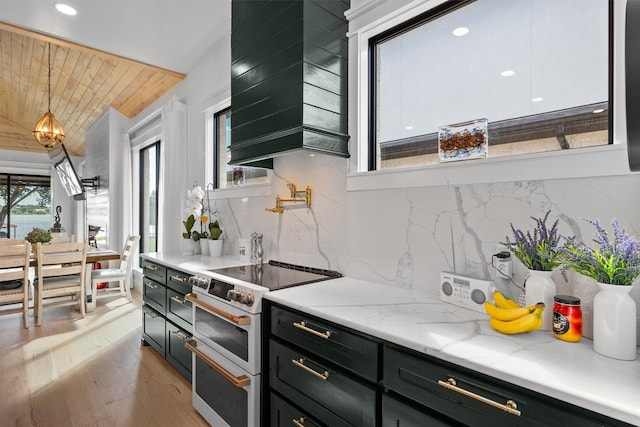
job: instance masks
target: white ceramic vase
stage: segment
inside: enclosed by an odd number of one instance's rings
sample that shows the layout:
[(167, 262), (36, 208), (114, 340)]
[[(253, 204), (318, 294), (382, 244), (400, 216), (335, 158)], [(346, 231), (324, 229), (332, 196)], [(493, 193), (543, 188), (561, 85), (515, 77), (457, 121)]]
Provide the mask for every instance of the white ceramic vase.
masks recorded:
[(219, 240), (208, 240), (209, 246), (209, 256), (214, 257), (220, 257), (222, 254), (223, 240), (221, 239), (217, 239)]
[(534, 305), (539, 302), (545, 303), (545, 309), (542, 316), (543, 322), (540, 330), (547, 331), (551, 331), (553, 324), (553, 298), (556, 293), (556, 286), (551, 277), (553, 271), (545, 271), (529, 270), (529, 275), (526, 281), (525, 290), (525, 296), (526, 306)]
[(201, 238), (199, 241), (200, 248), (201, 250), (201, 254), (204, 256), (209, 256), (210, 253), (209, 248), (209, 241), (210, 240)]
[(182, 241), (181, 246), (181, 250), (183, 255), (193, 255), (194, 253), (195, 242), (190, 238), (183, 238)]
[(593, 345), (596, 352), (608, 357), (621, 360), (635, 360), (637, 355), (636, 340), (636, 329), (637, 325), (636, 312), (636, 304), (629, 294), (633, 286), (627, 286), (598, 283), (600, 291), (595, 295), (593, 305)]

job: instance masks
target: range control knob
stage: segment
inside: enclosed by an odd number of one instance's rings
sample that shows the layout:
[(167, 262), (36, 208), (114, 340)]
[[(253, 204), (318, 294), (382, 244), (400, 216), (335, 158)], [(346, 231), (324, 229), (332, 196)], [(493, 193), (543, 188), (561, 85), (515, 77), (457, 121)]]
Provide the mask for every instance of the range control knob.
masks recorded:
[(247, 302), (245, 303), (246, 305), (251, 306), (253, 305), (255, 301), (255, 297), (253, 293), (248, 293), (247, 296)]
[(227, 292), (227, 299), (231, 301), (235, 301), (239, 300), (240, 296), (240, 295), (239, 291), (235, 290), (232, 289)]

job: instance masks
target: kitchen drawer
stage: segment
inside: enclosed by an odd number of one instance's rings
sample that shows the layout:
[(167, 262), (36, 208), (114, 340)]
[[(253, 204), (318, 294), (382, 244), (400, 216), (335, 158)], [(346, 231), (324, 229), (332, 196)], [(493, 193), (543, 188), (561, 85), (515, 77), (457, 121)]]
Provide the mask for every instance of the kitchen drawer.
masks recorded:
[(166, 281), (167, 287), (176, 291), (180, 293), (185, 294), (191, 293), (192, 288), (188, 281), (192, 275), (176, 270), (172, 269), (168, 269), (167, 272)]
[(443, 419), (433, 413), (429, 414), (424, 409), (418, 408), (405, 402), (399, 400), (385, 393), (382, 398), (382, 426), (409, 427), (442, 427), (463, 426), (463, 424), (456, 423), (449, 419)]
[(346, 424), (321, 424), (316, 420), (278, 396), (277, 394), (271, 393), (270, 400), (271, 404), (270, 417), (270, 427), (290, 427), (294, 426), (315, 427), (321, 427), (324, 425), (329, 425), (333, 427), (350, 427)]
[[(326, 425), (339, 425), (344, 424), (356, 426), (376, 426), (376, 389), (354, 378), (344, 371), (330, 366), (310, 353), (295, 350), (271, 339), (269, 346), (269, 377), (271, 388), (288, 399), (295, 402), (311, 416)], [(329, 422), (322, 415), (338, 419), (341, 423)]]
[(142, 306), (143, 322), (143, 339), (148, 344), (164, 357), (165, 357), (165, 324), (166, 322), (164, 317), (151, 307), (146, 304)]
[(151, 278), (160, 283), (166, 284), (166, 267), (149, 261), (143, 258), (142, 263), (142, 267), (144, 276)]
[(163, 316), (166, 315), (166, 286), (147, 277), (143, 277), (143, 299), (144, 303), (150, 305), (155, 309), (160, 312)]
[(189, 331), (193, 331), (192, 320), (193, 316), (192, 303), (185, 299), (185, 295), (172, 289), (166, 289), (166, 315), (168, 319), (185, 330)]
[(190, 383), (192, 379), (191, 373), (192, 371), (192, 353), (185, 347), (185, 343), (192, 338), (192, 334), (188, 332), (168, 321), (166, 323), (166, 358)]
[[(623, 423), (561, 401), (555, 400), (506, 382), (415, 352), (384, 345), (384, 386), (435, 411), (464, 424), (478, 426), (530, 426), (534, 425), (555, 426), (594, 426), (627, 425)], [(512, 414), (505, 410), (506, 405), (517, 409), (521, 414)], [(457, 389), (449, 389), (443, 385), (454, 385)], [(495, 402), (498, 407), (492, 406), (491, 402)]]
[(306, 314), (298, 313), (272, 305), (271, 314), (271, 333), (276, 336), (295, 344), (368, 379), (377, 382), (380, 378), (378, 363), (381, 343), (331, 323)]

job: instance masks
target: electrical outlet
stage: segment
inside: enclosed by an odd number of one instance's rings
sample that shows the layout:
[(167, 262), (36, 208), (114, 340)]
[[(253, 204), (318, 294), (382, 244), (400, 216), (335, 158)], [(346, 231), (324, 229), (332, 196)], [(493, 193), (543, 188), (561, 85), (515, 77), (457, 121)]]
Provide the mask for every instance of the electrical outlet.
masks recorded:
[(511, 278), (513, 273), (512, 268), (512, 262), (511, 257), (509, 252), (505, 250), (498, 253), (494, 255), (494, 259), (495, 267), (500, 275), (504, 278)]
[(512, 273), (511, 268), (511, 261), (512, 260), (509, 259), (505, 260), (498, 260), (497, 265), (497, 269), (500, 274), (507, 278), (510, 278)]

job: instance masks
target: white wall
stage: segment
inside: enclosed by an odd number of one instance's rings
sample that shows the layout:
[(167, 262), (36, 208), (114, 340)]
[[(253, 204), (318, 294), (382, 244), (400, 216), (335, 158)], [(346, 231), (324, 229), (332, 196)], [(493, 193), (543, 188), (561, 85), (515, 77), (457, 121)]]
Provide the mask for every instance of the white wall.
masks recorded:
[[(589, 240), (593, 229), (580, 218), (600, 218), (605, 224), (615, 217), (634, 234), (640, 237), (640, 176), (622, 171), (616, 176), (557, 179), (545, 179), (544, 167), (540, 168), (540, 176), (522, 181), (488, 182), (450, 185), (422, 186), (415, 181), (403, 188), (347, 191), (349, 172), (355, 170), (358, 141), (356, 117), (359, 111), (355, 87), (357, 83), (357, 50), (350, 44), (350, 127), (352, 160), (320, 155), (312, 157), (302, 152), (275, 158), (271, 195), (267, 196), (245, 197), (242, 192), (224, 191), (214, 202), (226, 234), (225, 253), (235, 253), (239, 236), (246, 237), (253, 231), (264, 233), (265, 258), (335, 269), (349, 276), (431, 293), (439, 292), (439, 271), (446, 270), (487, 278), (495, 276), (489, 264), (498, 244), (510, 232), (509, 223), (519, 227), (531, 226), (530, 216), (540, 217), (550, 208), (552, 220), (560, 218), (560, 230), (567, 235), (575, 234)], [(195, 182), (204, 185), (204, 116), (202, 112), (211, 101), (226, 96), (230, 82), (230, 39), (224, 39), (198, 69), (154, 107), (175, 95), (188, 105), (188, 136), (185, 145), (184, 177), (182, 181), (167, 183), (167, 197), (175, 202), (183, 204), (185, 190)], [(352, 0), (351, 30), (368, 25), (388, 13), (394, 13), (411, 3), (405, 0), (378, 2), (367, 0)], [(313, 189), (312, 208), (286, 207), (283, 215), (264, 211), (275, 205), (275, 194), (286, 195), (288, 181), (294, 182), (301, 188), (309, 184)], [(506, 292), (516, 292), (515, 287), (499, 282)], [(616, 86), (618, 101), (624, 106), (620, 86)], [(183, 218), (177, 217), (170, 220), (180, 224)], [(638, 289), (634, 289), (636, 299), (640, 299)], [(178, 242), (179, 236), (169, 236)], [(558, 283), (561, 289), (569, 285)]]

